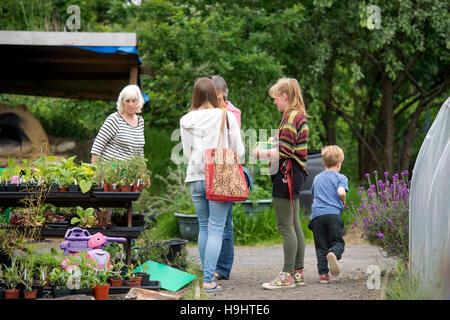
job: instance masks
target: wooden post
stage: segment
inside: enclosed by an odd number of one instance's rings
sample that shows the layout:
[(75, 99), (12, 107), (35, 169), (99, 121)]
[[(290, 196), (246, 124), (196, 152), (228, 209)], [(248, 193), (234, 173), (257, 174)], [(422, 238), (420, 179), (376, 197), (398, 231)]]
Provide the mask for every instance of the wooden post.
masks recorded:
[(130, 73), (129, 84), (132, 84), (137, 85), (138, 83), (138, 66), (136, 65), (132, 65), (130, 68)]

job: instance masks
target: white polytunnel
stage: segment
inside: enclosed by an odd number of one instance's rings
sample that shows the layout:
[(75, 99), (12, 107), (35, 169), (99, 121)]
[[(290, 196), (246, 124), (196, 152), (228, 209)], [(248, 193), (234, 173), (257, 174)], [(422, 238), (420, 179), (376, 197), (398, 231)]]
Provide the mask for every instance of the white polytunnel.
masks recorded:
[(438, 299), (450, 299), (450, 96), (442, 106), (423, 142), (414, 166), (411, 184), (410, 202), (410, 271), (419, 279), (419, 283), (426, 289), (430, 290)]

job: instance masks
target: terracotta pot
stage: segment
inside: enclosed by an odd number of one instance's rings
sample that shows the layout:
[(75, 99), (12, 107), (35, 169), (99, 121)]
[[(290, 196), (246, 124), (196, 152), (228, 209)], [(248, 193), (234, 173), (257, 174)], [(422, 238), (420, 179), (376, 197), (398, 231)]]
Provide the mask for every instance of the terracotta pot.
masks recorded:
[(106, 284), (108, 285), (96, 285), (93, 289), (93, 293), (95, 300), (108, 300), (108, 296), (109, 292), (110, 284)]
[(58, 192), (67, 192), (68, 191), (68, 187), (61, 187), (63, 188), (58, 188)]
[(103, 188), (104, 192), (108, 192), (110, 185), (108, 184), (103, 184)]
[(138, 285), (136, 286), (141, 286), (142, 277), (140, 276), (136, 276), (132, 279), (135, 281), (137, 281)]
[(39, 291), (35, 290), (31, 290), (33, 291), (26, 291), (22, 292), (24, 293), (24, 298), (27, 299), (36, 299), (37, 297), (37, 292)]
[(132, 188), (132, 192), (141, 192), (143, 190), (143, 186), (141, 186), (133, 185)]
[(121, 287), (123, 284), (123, 279), (122, 279), (118, 277), (113, 277), (111, 278), (110, 279), (112, 288), (113, 287)]
[(20, 289), (5, 289), (4, 292), (4, 298), (7, 299), (18, 299), (19, 297)]
[(139, 286), (137, 281), (133, 280), (125, 280), (125, 285), (128, 287), (137, 287)]
[(128, 185), (122, 185), (124, 186), (119, 186), (120, 190), (120, 192), (131, 192), (132, 188), (132, 186)]

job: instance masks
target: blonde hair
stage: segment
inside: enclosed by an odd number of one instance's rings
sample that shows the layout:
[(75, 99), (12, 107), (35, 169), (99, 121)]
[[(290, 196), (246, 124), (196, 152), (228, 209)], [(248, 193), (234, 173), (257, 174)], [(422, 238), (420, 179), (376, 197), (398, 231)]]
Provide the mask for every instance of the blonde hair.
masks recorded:
[(293, 110), (297, 110), (306, 115), (306, 111), (304, 103), (299, 85), (297, 80), (293, 78), (280, 78), (268, 91), (269, 96), (272, 98), (280, 97), (284, 92), (287, 96), (289, 105), (288, 106), (283, 114), (283, 115), (292, 111)]
[(322, 157), (322, 161), (324, 166), (329, 168), (334, 166), (343, 161), (344, 159), (344, 153), (342, 149), (339, 146), (335, 145), (330, 145), (322, 148), (321, 151)]
[(129, 98), (135, 98), (138, 100), (136, 113), (141, 113), (145, 101), (138, 86), (136, 85), (126, 85), (122, 90), (119, 95), (116, 105), (117, 105), (117, 109), (119, 113), (123, 113), (124, 112), (124, 108), (123, 101)]

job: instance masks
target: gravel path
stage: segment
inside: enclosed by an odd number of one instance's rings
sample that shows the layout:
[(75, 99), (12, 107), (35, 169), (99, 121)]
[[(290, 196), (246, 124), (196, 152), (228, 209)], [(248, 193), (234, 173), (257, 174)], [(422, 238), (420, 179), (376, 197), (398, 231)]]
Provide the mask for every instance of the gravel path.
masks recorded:
[[(367, 286), (367, 266), (372, 265), (378, 265), (382, 271), (390, 269), (396, 266), (396, 262), (392, 259), (384, 258), (377, 247), (365, 244), (346, 243), (345, 251), (339, 263), (342, 273), (337, 277), (330, 276), (330, 284), (319, 284), (314, 245), (306, 244), (304, 277), (307, 286), (274, 290), (267, 290), (262, 288), (262, 284), (272, 280), (281, 270), (283, 262), (283, 245), (251, 247), (235, 246), (235, 258), (230, 280), (222, 280), (218, 283), (225, 289), (221, 292), (209, 294), (212, 300), (310, 300), (372, 300), (381, 298), (381, 290), (369, 290)], [(189, 254), (199, 261), (198, 247), (188, 247)]]

